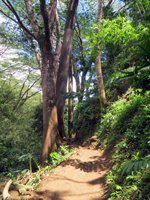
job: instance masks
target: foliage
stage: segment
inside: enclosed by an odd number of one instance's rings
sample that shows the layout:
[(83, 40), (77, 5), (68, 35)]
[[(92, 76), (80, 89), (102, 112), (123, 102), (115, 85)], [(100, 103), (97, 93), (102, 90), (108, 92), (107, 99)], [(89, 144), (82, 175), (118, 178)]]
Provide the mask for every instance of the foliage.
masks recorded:
[(68, 146), (59, 146), (61, 147), (57, 150), (59, 151), (55, 151), (51, 153), (50, 154), (50, 162), (54, 168), (56, 166), (65, 160), (69, 157), (74, 153)]
[[(103, 137), (104, 135), (108, 137), (109, 138), (108, 143), (111, 144), (113, 140), (115, 142), (117, 138), (123, 139), (124, 135), (126, 135), (134, 140), (135, 137), (135, 140), (139, 137), (144, 133), (147, 138), (148, 136), (149, 135), (146, 136), (148, 128), (149, 118), (149, 93), (146, 93), (145, 96), (137, 92), (132, 92), (132, 94), (131, 94), (125, 98), (121, 98), (117, 101), (113, 103), (111, 107), (109, 108), (108, 109), (106, 113), (101, 120), (100, 128), (98, 131), (100, 136)], [(131, 134), (133, 132), (136, 134)], [(124, 121), (126, 121), (125, 125)], [(124, 124), (124, 126), (121, 125)]]
[(127, 18), (129, 17), (123, 15), (119, 15), (115, 18), (111, 19), (104, 19), (98, 28), (95, 24), (89, 31), (89, 33), (86, 38), (87, 43), (94, 55), (97, 53), (98, 49), (102, 49), (102, 64), (104, 68), (104, 73), (106, 84), (109, 88), (113, 89), (120, 84), (118, 80), (122, 79), (122, 83), (125, 79), (131, 82), (129, 83), (136, 88), (141, 88), (145, 90), (149, 88), (149, 79), (150, 81), (149, 72), (150, 71), (149, 64), (149, 54), (150, 48), (149, 50), (150, 42), (149, 38), (150, 30), (150, 25), (142, 23), (135, 24), (132, 18)]
[(118, 200), (123, 199), (128, 200), (132, 199), (141, 200), (148, 200), (149, 198), (149, 186), (150, 188), (149, 181), (148, 181), (150, 177), (149, 171), (143, 171), (132, 173), (132, 174), (125, 177), (124, 176), (124, 180), (119, 180), (119, 175), (118, 173), (113, 171), (113, 172), (109, 174), (107, 179), (110, 187), (110, 191), (111, 195), (109, 199), (112, 200)]
[(86, 38), (87, 40), (90, 44), (91, 48), (97, 50), (99, 46), (99, 48), (104, 48), (109, 44), (118, 45), (122, 45), (123, 47), (124, 48), (128, 46), (130, 42), (132, 45), (137, 44), (137, 42), (144, 34), (148, 32), (149, 29), (148, 28), (141, 25), (135, 27), (130, 19), (127, 20), (126, 17), (118, 16), (117, 18), (113, 19), (103, 19), (101, 24), (100, 24), (98, 28), (97, 25), (95, 25), (89, 30), (89, 34)]
[[(8, 173), (7, 176), (12, 179), (16, 182), (20, 184), (22, 184), (28, 187), (33, 190), (39, 185), (42, 176), (45, 175), (55, 167), (67, 159), (73, 154), (75, 153), (75, 151), (66, 145), (62, 145), (57, 151), (52, 151), (54, 152), (50, 153), (50, 159), (47, 163), (45, 167), (41, 167), (36, 161), (33, 157), (32, 160), (32, 165), (34, 161), (35, 162), (37, 166), (37, 171), (33, 172), (32, 173), (29, 169), (19, 170), (14, 171)], [(25, 154), (27, 155), (23, 155), (18, 159), (21, 160), (28, 161), (31, 156), (30, 154)]]
[(93, 96), (93, 97), (90, 98), (90, 97), (86, 99), (86, 101), (81, 102), (83, 103), (78, 103), (76, 107), (75, 106), (74, 117), (74, 130), (76, 133), (76, 139), (83, 141), (92, 135), (96, 124), (97, 124), (98, 120), (99, 120), (100, 110), (99, 100), (97, 96)]
[[(1, 81), (0, 84), (0, 118), (1, 122), (0, 137), (0, 153), (1, 157), (0, 166), (0, 170), (1, 172), (9, 170), (10, 172), (12, 168), (19, 168), (28, 167), (28, 163), (26, 159), (22, 160), (18, 159), (23, 155), (30, 154), (37, 159), (38, 159), (39, 150), (40, 146), (40, 138), (32, 127), (32, 124), (34, 120), (32, 112), (34, 111), (34, 107), (35, 106), (31, 107), (36, 101), (29, 100), (20, 107), (16, 111), (16, 105), (18, 101), (19, 96), (18, 95), (19, 86), (15, 89), (9, 84), (5, 81)], [(19, 161), (20, 165), (18, 166), (17, 162), (18, 163)]]
[(103, 20), (103, 21), (99, 29), (99, 31), (97, 35), (98, 39), (100, 45), (104, 43), (105, 44), (109, 43), (118, 44), (116, 43), (121, 44), (121, 42), (124, 46), (128, 45), (129, 42), (139, 39), (140, 35), (144, 34), (142, 33), (148, 30), (141, 26), (135, 27), (134, 27), (131, 20), (128, 20), (124, 17), (118, 16), (116, 19), (112, 20)]
[(125, 199), (127, 200), (132, 199), (143, 200), (141, 199), (148, 200), (149, 198), (149, 194), (148, 190), (149, 184), (147, 181), (150, 176), (149, 169), (149, 158), (150, 136), (150, 105), (149, 92), (144, 93), (134, 92), (130, 92), (130, 94), (119, 100), (113, 103), (104, 115), (101, 121), (101, 123), (98, 129), (98, 134), (101, 140), (105, 144), (113, 146), (113, 152), (112, 156), (113, 160), (113, 166), (107, 177), (107, 181), (109, 185), (110, 191), (110, 200), (121, 199)]
[(150, 168), (150, 156), (148, 156), (140, 160), (126, 162), (124, 166), (122, 168), (122, 175), (131, 173), (133, 171), (140, 171), (142, 169), (146, 169)]
[[(142, 200), (149, 200), (149, 185), (148, 180), (150, 177), (149, 167), (150, 127), (150, 102), (149, 98), (150, 94), (148, 91), (150, 87), (150, 22), (150, 0), (129, 0), (113, 1), (112, 6), (104, 8), (104, 17), (98, 28), (95, 24), (96, 20), (96, 15), (95, 8), (97, 5), (97, 1), (84, 0), (80, 2), (76, 21), (72, 56), (76, 66), (80, 82), (84, 73), (86, 74), (85, 89), (82, 93), (74, 91), (73, 95), (75, 104), (74, 109), (74, 119), (73, 126), (77, 139), (84, 140), (95, 132), (96, 126), (98, 123), (97, 132), (103, 145), (113, 146), (114, 151), (112, 157), (113, 163), (113, 168), (109, 173), (107, 179), (110, 191), (110, 199), (118, 200), (122, 199), (127, 200), (133, 199)], [(16, 172), (25, 168), (29, 168), (29, 160), (31, 156), (36, 168), (39, 168), (38, 162), (39, 151), (41, 146), (42, 126), (42, 109), (41, 102), (37, 101), (39, 97), (29, 100), (16, 109), (21, 87), (15, 84), (12, 86), (8, 79), (8, 74), (5, 75), (6, 79), (0, 82), (0, 153), (1, 157), (0, 164), (0, 171)], [(0, 29), (1, 35), (1, 44), (17, 49), (18, 57), (13, 59), (16, 68), (18, 63), (22, 63), (37, 69), (37, 62), (34, 56), (33, 46), (31, 41), (18, 25), (8, 19), (2, 25)], [(113, 101), (111, 106), (106, 110), (100, 110), (97, 92), (94, 59), (95, 61), (95, 55), (100, 49), (102, 53), (102, 59), (103, 75), (109, 101)], [(40, 170), (35, 174), (34, 173), (29, 184), (35, 186), (39, 182), (41, 175), (64, 160), (70, 153), (69, 147), (61, 146), (59, 150), (50, 154), (50, 158), (51, 164)], [(12, 4), (26, 27), (31, 30), (30, 24), (25, 9), (25, 5), (23, 1), (15, 0)], [(33, 8), (40, 30), (42, 36), (44, 32), (43, 25), (43, 20), (40, 11), (39, 3), (33, 0)], [(66, 1), (62, 1), (58, 9), (58, 13), (60, 16), (60, 35), (63, 35)], [(15, 18), (1, 1), (0, 9), (15, 20)], [(2, 68), (10, 70), (11, 75), (13, 71), (13, 67), (10, 68), (10, 63), (0, 63)], [(28, 169), (22, 173), (22, 177), (26, 178), (31, 175)], [(83, 96), (83, 101), (78, 103), (75, 98)], [(105, 6), (109, 1), (104, 1)], [(34, 40), (35, 46), (39, 48)], [(118, 8), (114, 6), (118, 3)], [(34, 74), (34, 70), (30, 73)], [(133, 88), (127, 91), (131, 87)]]
[(32, 128), (35, 132), (38, 136), (39, 134), (39, 137), (42, 137), (43, 129), (43, 118), (42, 105), (40, 104), (36, 106), (33, 112), (33, 116), (34, 120), (31, 127), (32, 127)]

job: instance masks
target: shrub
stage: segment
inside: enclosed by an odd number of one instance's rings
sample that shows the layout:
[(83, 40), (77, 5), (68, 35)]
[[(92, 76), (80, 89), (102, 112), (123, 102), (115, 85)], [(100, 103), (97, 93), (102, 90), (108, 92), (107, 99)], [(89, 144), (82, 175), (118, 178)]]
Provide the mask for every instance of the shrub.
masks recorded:
[(92, 97), (87, 99), (81, 103), (77, 103), (79, 104), (75, 107), (74, 118), (74, 132), (76, 132), (76, 138), (83, 141), (85, 139), (92, 135), (95, 127), (99, 120), (100, 115), (100, 111), (99, 100), (97, 97)]
[(149, 92), (143, 93), (136, 92), (132, 92), (127, 99), (123, 98), (113, 103), (104, 115), (101, 122), (98, 127), (97, 132), (103, 144), (112, 146), (113, 148), (112, 160), (113, 166), (107, 177), (107, 181), (109, 186), (110, 192), (109, 200), (121, 200), (119, 199), (128, 200), (132, 199), (141, 200), (147, 200), (150, 198), (148, 190), (149, 184), (148, 179), (150, 178), (149, 163), (149, 157), (146, 157), (149, 155), (150, 139), (150, 103)]
[(32, 127), (33, 122), (34, 120), (32, 112), (34, 111), (34, 105), (31, 100), (22, 105), (18, 111), (15, 106), (18, 101), (18, 94), (16, 90), (9, 83), (9, 86), (6, 82), (2, 81), (0, 83), (0, 140), (0, 157), (1, 155), (0, 164), (0, 172), (4, 172), (14, 170), (12, 169), (16, 170), (19, 168), (29, 168), (29, 166), (28, 162), (24, 161), (20, 162), (19, 161), (20, 156), (30, 153), (33, 157), (38, 158), (41, 140), (41, 139), (36, 132)]

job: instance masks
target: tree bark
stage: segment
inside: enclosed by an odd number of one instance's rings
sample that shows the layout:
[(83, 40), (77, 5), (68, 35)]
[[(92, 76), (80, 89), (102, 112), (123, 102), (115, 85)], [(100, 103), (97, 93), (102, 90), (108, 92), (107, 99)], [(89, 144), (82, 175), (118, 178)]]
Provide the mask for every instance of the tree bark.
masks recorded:
[[(43, 38), (41, 37), (39, 42), (41, 51), (41, 61), (42, 65), (41, 74), (42, 81), (43, 103), (43, 141), (41, 157), (41, 163), (43, 166), (45, 162), (48, 158), (49, 152), (52, 151), (53, 145), (54, 145), (57, 133), (57, 129), (58, 123), (57, 118), (56, 97), (56, 70), (54, 64), (53, 42), (52, 40), (53, 38), (53, 33), (54, 29), (50, 26), (54, 23), (55, 19), (57, 0), (51, 0), (49, 8), (47, 12), (46, 5), (46, 1), (44, 0), (40, 0), (40, 4), (41, 14), (43, 18), (45, 33)], [(53, 15), (51, 19), (49, 18)]]
[(71, 137), (71, 136), (73, 125), (73, 100), (72, 96), (73, 88), (73, 82), (72, 69), (72, 65), (70, 61), (69, 73), (68, 82), (68, 90), (69, 94), (68, 103), (68, 135), (70, 139)]
[(64, 119), (63, 119), (65, 100), (65, 95), (67, 84), (68, 72), (70, 60), (70, 56), (72, 48), (72, 41), (74, 24), (75, 20), (75, 16), (78, 4), (78, 0), (71, 0), (69, 4), (69, 6), (67, 16), (63, 41), (61, 55), (60, 60), (60, 64), (58, 72), (56, 90), (57, 99), (56, 103), (58, 116), (58, 127), (59, 133), (62, 138), (66, 136), (64, 126)]
[[(39, 66), (41, 63), (42, 94), (43, 92), (43, 144), (41, 156), (41, 164), (45, 164), (44, 163), (48, 157), (49, 152), (51, 151), (56, 138), (57, 132), (58, 120), (59, 122), (59, 131), (62, 138), (65, 134), (64, 131), (63, 114), (65, 98), (66, 87), (68, 74), (68, 70), (71, 50), (72, 46), (72, 40), (74, 20), (77, 7), (78, 3), (78, 0), (71, 0), (69, 5), (66, 24), (65, 28), (64, 39), (62, 48), (60, 62), (59, 66), (59, 57), (61, 46), (61, 42), (60, 40), (56, 42), (56, 56), (53, 49), (54, 48), (53, 39), (55, 28), (54, 24), (57, 24), (57, 34), (59, 39), (60, 39), (58, 27), (59, 26), (57, 18), (57, 0), (51, 0), (48, 9), (47, 8), (46, 0), (39, 0), (40, 6), (40, 13), (43, 19), (44, 32), (41, 28), (37, 21), (34, 13), (33, 4), (32, 0), (24, 0), (25, 2), (27, 13), (30, 23), (30, 27), (32, 32), (24, 25), (15, 9), (9, 0), (2, 0), (8, 9), (13, 13), (17, 20), (15, 20), (4, 13), (6, 17), (7, 16), (21, 27), (30, 37), (38, 42), (40, 49), (41, 57), (41, 61), (39, 61)], [(56, 77), (57, 71), (58, 71), (57, 94), (57, 102), (56, 99)], [(59, 117), (57, 122), (57, 113)]]
[(49, 153), (52, 149), (55, 142), (55, 140), (57, 133), (57, 124), (58, 126), (57, 119), (57, 111), (55, 103), (56, 93), (56, 82), (55, 69), (53, 65), (53, 55), (49, 53), (49, 50), (47, 50), (44, 44), (42, 48), (41, 46), (42, 69), (41, 70), (42, 83), (43, 101), (43, 143), (41, 157), (41, 164), (44, 165), (44, 163), (48, 157)]
[(34, 34), (37, 39), (39, 39), (40, 33), (39, 27), (36, 19), (35, 16), (33, 9), (33, 4), (32, 0), (24, 0), (25, 2), (27, 12), (29, 20), (30, 20), (30, 23)]
[[(106, 96), (104, 83), (103, 78), (102, 67), (101, 54), (101, 50), (98, 51), (100, 52), (98, 52), (95, 60), (96, 68), (97, 79), (98, 85), (98, 89), (100, 101), (101, 108), (102, 108), (106, 106), (107, 106), (107, 101)], [(101, 21), (103, 13), (103, 0), (99, 0), (98, 3), (98, 8), (97, 23), (97, 27), (101, 22)]]
[[(80, 91), (80, 87), (81, 89), (80, 84), (79, 72), (77, 71), (77, 67), (75, 61), (75, 59), (72, 55), (71, 62), (73, 71), (73, 75), (75, 79), (76, 85), (75, 83), (76, 87), (76, 93), (78, 93), (79, 95)], [(79, 97), (78, 100), (79, 102)]]

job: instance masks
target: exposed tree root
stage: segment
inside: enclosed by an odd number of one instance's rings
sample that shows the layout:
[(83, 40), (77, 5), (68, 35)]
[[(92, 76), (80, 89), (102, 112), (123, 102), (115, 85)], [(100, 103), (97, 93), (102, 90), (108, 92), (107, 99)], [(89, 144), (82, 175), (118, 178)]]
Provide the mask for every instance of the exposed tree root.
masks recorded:
[(5, 200), (11, 200), (13, 199), (9, 193), (10, 188), (12, 190), (18, 191), (20, 195), (24, 195), (28, 192), (26, 191), (32, 190), (32, 186), (31, 186), (20, 184), (16, 182), (14, 182), (10, 179), (6, 184), (3, 191), (2, 195), (2, 199)]
[(3, 200), (10, 200), (11, 198), (10, 193), (9, 195), (9, 190), (11, 185), (13, 181), (10, 179), (6, 184), (3, 191), (2, 196)]

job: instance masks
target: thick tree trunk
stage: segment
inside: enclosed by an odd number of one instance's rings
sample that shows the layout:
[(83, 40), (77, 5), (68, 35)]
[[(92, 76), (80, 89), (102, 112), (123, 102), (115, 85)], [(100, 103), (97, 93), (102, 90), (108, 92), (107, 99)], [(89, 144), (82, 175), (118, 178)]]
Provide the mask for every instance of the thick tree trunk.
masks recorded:
[[(8, 17), (14, 22), (20, 25), (20, 26), (30, 37), (38, 42), (41, 52), (41, 59), (40, 61), (37, 53), (39, 52), (35, 48), (35, 54), (37, 58), (38, 63), (41, 68), (42, 89), (43, 97), (43, 144), (41, 156), (41, 162), (43, 165), (48, 156), (48, 155), (54, 144), (57, 132), (57, 119), (56, 96), (56, 76), (58, 65), (57, 59), (58, 58), (54, 59), (53, 46), (53, 42), (55, 29), (55, 25), (57, 20), (57, 0), (51, 0), (48, 7), (48, 2), (45, 0), (39, 0), (40, 14), (43, 20), (43, 29), (41, 29), (41, 25), (39, 25), (38, 21), (34, 12), (34, 0), (24, 0), (30, 25), (31, 25), (29, 29), (24, 24), (13, 6), (10, 1), (3, 1), (4, 3), (13, 14), (16, 18), (16, 21), (12, 18)], [(56, 51), (59, 55), (60, 44)], [(55, 69), (54, 64), (56, 67)]]
[(48, 158), (49, 152), (53, 150), (52, 149), (56, 139), (58, 122), (57, 119), (56, 96), (56, 71), (57, 71), (54, 65), (56, 60), (54, 58), (53, 48), (53, 44), (54, 26), (56, 18), (56, 14), (57, 0), (51, 0), (48, 9), (47, 8), (46, 4), (46, 0), (40, 0), (40, 9), (43, 20), (44, 26), (44, 35), (40, 38), (39, 43), (41, 51), (41, 61), (42, 65), (41, 74), (42, 81), (43, 103), (43, 143), (41, 157), (41, 163), (43, 166), (45, 162)]
[[(104, 83), (103, 79), (102, 66), (101, 56), (101, 52), (100, 50), (97, 54), (95, 61), (96, 67), (96, 71), (97, 77), (98, 87), (100, 102), (101, 108), (105, 107), (106, 105), (107, 107), (107, 101), (106, 96)], [(98, 26), (101, 22), (102, 17), (103, 13), (103, 0), (98, 0), (98, 11), (97, 20), (97, 24)]]
[(64, 122), (63, 117), (65, 101), (65, 95), (67, 84), (68, 72), (70, 59), (70, 55), (72, 47), (72, 40), (74, 23), (75, 19), (75, 15), (77, 8), (78, 4), (78, 0), (71, 0), (69, 4), (68, 12), (67, 16), (67, 20), (66, 22), (64, 36), (63, 40), (62, 49), (60, 60), (60, 64), (58, 72), (57, 80), (57, 84), (56, 88), (57, 92), (57, 101), (56, 101), (58, 117), (58, 127), (59, 133), (61, 137), (65, 137)]
[(50, 55), (49, 51), (46, 48), (44, 44), (42, 48), (41, 48), (42, 68), (41, 72), (42, 82), (43, 102), (43, 144), (41, 156), (41, 164), (44, 165), (44, 163), (48, 157), (49, 152), (51, 151), (55, 142), (55, 140), (57, 133), (57, 124), (58, 126), (57, 117), (57, 109), (55, 104), (56, 92), (56, 82), (55, 69), (53, 65), (53, 55)]
[(69, 73), (68, 82), (68, 90), (69, 94), (68, 103), (68, 135), (70, 139), (71, 137), (71, 136), (73, 125), (73, 100), (72, 96), (73, 88), (73, 81), (72, 70), (72, 66), (70, 61)]

